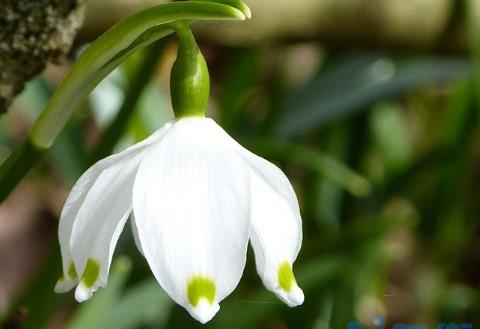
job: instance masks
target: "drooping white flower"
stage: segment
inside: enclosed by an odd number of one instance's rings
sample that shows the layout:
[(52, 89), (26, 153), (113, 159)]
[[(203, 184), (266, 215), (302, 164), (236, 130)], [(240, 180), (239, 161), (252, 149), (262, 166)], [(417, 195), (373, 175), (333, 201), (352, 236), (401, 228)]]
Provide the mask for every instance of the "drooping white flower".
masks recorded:
[(292, 267), (300, 248), (302, 239), (301, 220), (297, 199), (289, 181), (279, 168), (242, 147), (212, 120), (200, 117), (190, 117), (169, 122), (148, 138), (118, 154), (105, 158), (94, 165), (77, 181), (66, 202), (60, 218), (59, 235), (63, 264), (63, 275), (56, 285), (56, 292), (66, 292), (76, 285), (75, 298), (80, 302), (89, 299), (95, 290), (106, 285), (113, 252), (119, 236), (133, 209), (132, 226), (138, 248), (145, 257), (158, 282), (173, 300), (187, 309), (193, 317), (203, 323), (209, 321), (219, 309), (219, 302), (229, 295), (237, 285), (244, 269), (248, 241), (251, 241), (255, 254), (257, 270), (265, 286), (290, 306), (302, 304), (304, 297), (293, 276)]

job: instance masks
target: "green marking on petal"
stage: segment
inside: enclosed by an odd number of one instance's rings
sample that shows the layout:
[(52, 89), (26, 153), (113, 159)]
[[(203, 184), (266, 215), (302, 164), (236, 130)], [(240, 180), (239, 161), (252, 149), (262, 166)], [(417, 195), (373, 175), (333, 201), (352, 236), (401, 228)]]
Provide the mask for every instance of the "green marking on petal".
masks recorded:
[(82, 277), (82, 281), (87, 288), (91, 288), (99, 277), (100, 269), (100, 264), (95, 259), (91, 258), (89, 258), (84, 272)]
[(75, 280), (78, 278), (78, 274), (77, 274), (75, 266), (73, 262), (69, 264), (68, 271), (68, 275), (70, 279)]
[(196, 276), (187, 282), (187, 295), (190, 303), (194, 308), (200, 300), (200, 299), (205, 298), (210, 304), (214, 303), (216, 290), (215, 283), (210, 279), (206, 277), (202, 276)]
[(289, 262), (285, 261), (279, 265), (277, 273), (278, 279), (279, 284), (281, 288), (287, 292), (289, 292), (292, 288), (293, 284), (296, 283), (292, 268)]

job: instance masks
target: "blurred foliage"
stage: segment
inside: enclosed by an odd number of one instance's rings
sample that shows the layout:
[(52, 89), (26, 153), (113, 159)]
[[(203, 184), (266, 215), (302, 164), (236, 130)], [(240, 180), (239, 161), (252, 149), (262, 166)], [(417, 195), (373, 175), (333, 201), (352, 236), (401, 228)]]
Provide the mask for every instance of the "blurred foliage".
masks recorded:
[[(239, 288), (221, 304), (221, 310), (211, 323), (201, 326), (162, 292), (141, 255), (135, 249), (130, 232), (123, 233), (118, 246), (108, 285), (85, 304), (76, 306), (71, 295), (54, 295), (53, 285), (60, 272), (59, 252), (54, 239), (48, 256), (3, 316), (4, 328), (201, 328), (345, 328), (350, 321), (357, 320), (372, 328), (375, 316), (385, 316), (388, 328), (395, 322), (428, 324), (432, 329), (440, 322), (480, 322), (480, 201), (480, 140), (477, 59), (425, 54), (402, 55), (369, 51), (342, 52), (320, 48), (316, 43), (247, 49), (204, 47), (213, 80), (211, 114), (234, 137), (253, 151), (280, 165), (291, 179), (299, 197), (303, 216), (304, 236), (303, 248), (295, 265), (299, 284), (304, 288), (306, 300), (303, 306), (291, 309), (279, 302), (262, 285), (255, 271), (252, 252)], [(167, 40), (133, 56), (101, 84), (71, 121), (52, 149), (28, 177), (28, 181), (53, 181), (67, 189), (93, 161), (144, 138), (171, 116), (167, 85), (170, 62), (176, 52), (171, 41)], [(18, 141), (17, 120), (31, 124), (51, 95), (52, 87), (42, 77), (31, 82), (10, 113), (0, 118), (0, 158), (4, 158)], [(312, 57), (308, 62), (296, 52), (300, 47)], [(292, 76), (297, 70), (302, 65), (303, 77)]]

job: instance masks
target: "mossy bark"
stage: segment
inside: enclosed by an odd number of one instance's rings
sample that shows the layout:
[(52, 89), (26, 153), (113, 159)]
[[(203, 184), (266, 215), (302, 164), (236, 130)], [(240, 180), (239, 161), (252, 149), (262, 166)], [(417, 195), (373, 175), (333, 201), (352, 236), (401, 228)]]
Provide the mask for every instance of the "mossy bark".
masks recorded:
[(0, 112), (6, 111), (16, 95), (23, 90), (25, 82), (44, 69), (45, 65), (50, 62), (56, 62), (69, 51), (75, 35), (83, 20), (83, 0), (5, 0), (0, 2)]

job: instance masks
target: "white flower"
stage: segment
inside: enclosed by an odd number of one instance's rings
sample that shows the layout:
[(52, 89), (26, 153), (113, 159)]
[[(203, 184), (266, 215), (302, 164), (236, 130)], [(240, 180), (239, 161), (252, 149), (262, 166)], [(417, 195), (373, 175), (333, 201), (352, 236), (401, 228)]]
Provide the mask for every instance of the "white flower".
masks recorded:
[(251, 241), (255, 254), (257, 270), (265, 286), (291, 307), (302, 304), (304, 297), (293, 276), (292, 267), (300, 248), (302, 236), (300, 212), (294, 190), (283, 172), (274, 165), (243, 148), (211, 119), (192, 117), (169, 122), (148, 138), (122, 152), (103, 159), (90, 168), (75, 184), (66, 202), (60, 218), (59, 237), (63, 262), (63, 275), (55, 287), (57, 292), (66, 292), (76, 285), (75, 298), (80, 302), (89, 299), (95, 290), (106, 285), (113, 252), (119, 236), (132, 210), (134, 214), (132, 226), (137, 246), (145, 257), (158, 282), (173, 300), (187, 309), (193, 317), (203, 323), (209, 321), (219, 309), (218, 303), (230, 294), (237, 285), (244, 269), (248, 241)]

